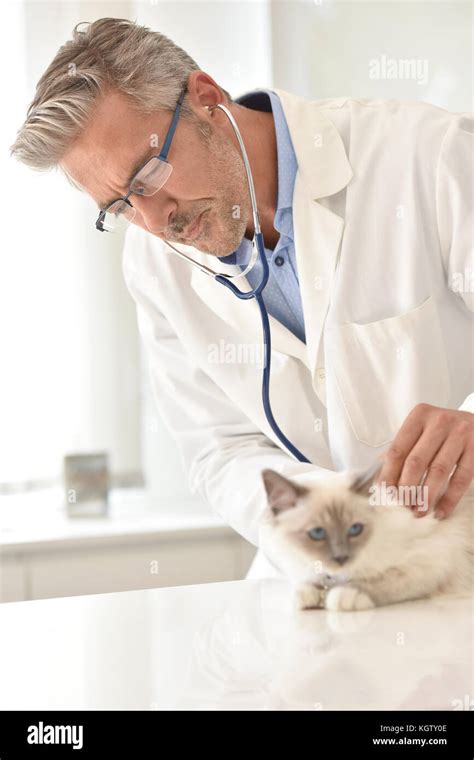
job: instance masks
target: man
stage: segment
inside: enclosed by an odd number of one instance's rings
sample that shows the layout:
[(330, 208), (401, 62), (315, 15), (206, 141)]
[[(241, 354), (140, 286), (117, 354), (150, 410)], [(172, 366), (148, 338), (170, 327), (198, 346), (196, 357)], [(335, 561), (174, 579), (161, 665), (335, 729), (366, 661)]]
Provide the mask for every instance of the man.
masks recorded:
[[(139, 326), (149, 352), (151, 380), (156, 403), (180, 445), (191, 484), (237, 531), (258, 545), (258, 519), (266, 502), (260, 472), (269, 467), (302, 482), (329, 471), (368, 466), (384, 455), (379, 481), (388, 485), (428, 487), (428, 507), (441, 518), (448, 516), (472, 481), (474, 451), (472, 377), (472, 118), (424, 104), (344, 98), (311, 102), (279, 90), (251, 92), (234, 102), (186, 53), (161, 34), (120, 19), (101, 19), (81, 30), (60, 51), (39, 82), (36, 95), (13, 148), (16, 158), (39, 169), (58, 165), (74, 183), (94, 198), (100, 210), (98, 230), (123, 219), (131, 221), (124, 252), (124, 276), (136, 304)], [(227, 361), (226, 349), (261, 345), (261, 328), (256, 301), (239, 301), (226, 289), (167, 250), (161, 239), (193, 245), (196, 260), (209, 263), (209, 255), (239, 267), (246, 259), (254, 229), (244, 167), (235, 133), (218, 103), (228, 106), (240, 129), (252, 168), (270, 278), (263, 295), (270, 315), (273, 342), (271, 396), (274, 415), (284, 433), (312, 464), (296, 462), (279, 442), (266, 420), (261, 401), (259, 362)], [(168, 135), (170, 169), (156, 160)]]

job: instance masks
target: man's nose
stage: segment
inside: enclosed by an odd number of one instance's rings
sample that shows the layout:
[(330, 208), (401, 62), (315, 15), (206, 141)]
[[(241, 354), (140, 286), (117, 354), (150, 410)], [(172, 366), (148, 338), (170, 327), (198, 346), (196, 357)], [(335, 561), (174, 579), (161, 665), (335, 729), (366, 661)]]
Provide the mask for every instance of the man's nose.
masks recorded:
[(141, 221), (150, 232), (159, 233), (165, 232), (169, 225), (169, 221), (172, 213), (175, 207), (175, 203), (163, 196), (160, 197), (160, 191), (152, 196), (147, 196), (131, 195), (131, 201)]

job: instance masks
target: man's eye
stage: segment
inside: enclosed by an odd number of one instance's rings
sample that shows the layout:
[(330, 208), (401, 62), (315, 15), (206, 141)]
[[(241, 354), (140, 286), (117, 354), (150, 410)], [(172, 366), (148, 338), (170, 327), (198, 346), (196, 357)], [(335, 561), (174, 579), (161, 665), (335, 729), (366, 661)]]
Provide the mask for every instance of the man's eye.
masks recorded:
[(126, 208), (126, 204), (122, 204), (114, 210), (114, 215), (115, 217), (120, 216), (125, 212)]

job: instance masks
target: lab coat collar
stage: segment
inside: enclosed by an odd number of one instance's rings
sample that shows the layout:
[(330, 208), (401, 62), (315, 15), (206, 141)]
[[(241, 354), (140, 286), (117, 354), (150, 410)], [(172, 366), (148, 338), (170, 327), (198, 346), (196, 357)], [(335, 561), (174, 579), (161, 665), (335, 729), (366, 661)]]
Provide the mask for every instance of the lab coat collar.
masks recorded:
[(323, 115), (316, 102), (312, 102), (281, 89), (271, 88), (271, 91), (277, 94), (281, 102), (290, 133), (298, 164), (298, 172), (312, 199), (316, 200), (333, 195), (345, 187), (353, 175), (345, 150), (341, 136), (330, 120)]

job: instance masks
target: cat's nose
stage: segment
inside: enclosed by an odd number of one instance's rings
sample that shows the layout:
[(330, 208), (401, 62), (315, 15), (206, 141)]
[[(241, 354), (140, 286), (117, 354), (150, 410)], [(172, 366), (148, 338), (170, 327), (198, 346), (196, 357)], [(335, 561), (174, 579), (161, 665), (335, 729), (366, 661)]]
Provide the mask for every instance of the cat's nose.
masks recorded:
[(341, 565), (345, 563), (347, 561), (348, 557), (348, 555), (337, 555), (339, 556), (334, 556), (334, 560)]

